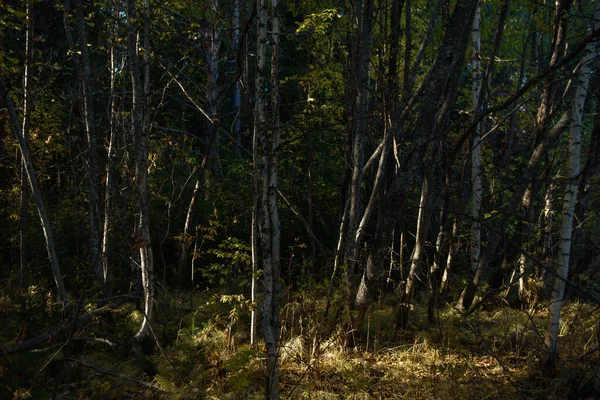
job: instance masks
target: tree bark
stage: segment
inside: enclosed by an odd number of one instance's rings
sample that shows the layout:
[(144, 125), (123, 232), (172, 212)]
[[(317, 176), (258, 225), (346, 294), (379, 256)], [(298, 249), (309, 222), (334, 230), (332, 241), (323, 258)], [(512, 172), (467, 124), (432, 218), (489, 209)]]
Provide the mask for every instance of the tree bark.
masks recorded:
[(116, 9), (113, 15), (115, 20), (110, 27), (110, 85), (109, 110), (109, 140), (107, 152), (107, 158), (105, 170), (106, 177), (104, 199), (104, 213), (102, 233), (102, 246), (101, 250), (102, 270), (102, 275), (105, 286), (104, 292), (110, 292), (110, 286), (108, 278), (109, 263), (109, 259), (108, 255), (110, 250), (109, 244), (112, 221), (112, 199), (114, 187), (116, 156), (117, 117), (116, 102), (116, 47), (118, 27), (116, 17), (120, 10)]
[[(150, 48), (149, 28), (150, 5), (148, 0), (144, 1), (142, 14), (139, 18), (135, 0), (128, 0), (127, 4), (128, 20), (128, 52), (132, 84), (132, 127), (134, 144), (135, 164), (135, 170), (138, 210), (137, 235), (141, 245), (139, 252), (144, 302), (144, 318), (139, 330), (135, 335), (136, 341), (142, 341), (147, 335), (149, 331), (149, 326), (153, 320), (154, 283), (153, 274), (153, 256), (151, 244), (148, 195), (148, 149), (150, 122), (150, 66), (149, 62)], [(136, 26), (139, 21), (143, 21), (144, 30), (143, 47), (143, 64), (140, 59), (139, 50), (141, 46), (140, 39), (140, 34)], [(142, 82), (142, 66), (144, 70), (144, 78)]]
[[(81, 0), (72, 0), (75, 9), (77, 30), (79, 38), (78, 54), (80, 54), (80, 61), (75, 63), (79, 78), (79, 83), (82, 102), (81, 106), (83, 122), (87, 143), (87, 154), (84, 163), (88, 177), (88, 196), (90, 232), (89, 237), (90, 244), (89, 249), (89, 254), (93, 272), (99, 284), (103, 287), (106, 296), (108, 290), (107, 281), (104, 277), (101, 252), (101, 221), (100, 186), (97, 147), (97, 140), (95, 127), (90, 58), (87, 35), (87, 31), (83, 8)], [(70, 8), (69, 0), (65, 0), (65, 29), (70, 30), (68, 23)], [(66, 37), (71, 38), (70, 33)]]
[[(481, 158), (481, 127), (482, 121), (476, 124), (471, 143), (471, 206), (471, 248), (470, 261), (473, 272), (476, 270), (479, 263), (481, 244), (481, 233), (480, 212), (482, 201)], [(481, 70), (481, 57), (480, 50), (481, 34), (480, 30), (481, 16), (481, 5), (479, 4), (477, 8), (473, 23), (471, 38), (472, 54), (471, 64), (472, 72), (472, 106), (473, 114), (476, 115), (479, 109), (483, 74)]]
[[(21, 275), (20, 280), (21, 288), (25, 293), (29, 287), (29, 256), (28, 252), (29, 246), (29, 215), (31, 194), (27, 180), (27, 175), (25, 163), (22, 159), (21, 165), (20, 182), (21, 193), (20, 204), (20, 259)], [(34, 31), (33, 11), (34, 1), (28, 0), (26, 3), (26, 12), (29, 23), (27, 24), (25, 42), (25, 59), (23, 77), (23, 103), (22, 107), (23, 111), (22, 130), (26, 145), (29, 139), (29, 134), (31, 103), (31, 96), (30, 73), (32, 62), (33, 48), (32, 43)]]
[[(255, 81), (255, 112), (254, 133), (258, 140), (257, 147), (253, 149), (255, 161), (260, 159), (260, 207), (258, 215), (263, 271), (263, 295), (262, 302), (263, 324), (263, 335), (265, 342), (266, 356), (265, 399), (280, 399), (278, 353), (279, 321), (280, 271), (280, 245), (281, 231), (277, 200), (277, 171), (279, 144), (279, 78), (278, 74), (279, 56), (279, 36), (280, 32), (277, 0), (271, 0), (270, 6), (266, 0), (258, 0), (257, 6), (258, 16), (257, 51), (256, 50), (257, 67)], [(267, 26), (270, 19), (271, 25), (271, 36), (269, 42), (271, 46), (270, 77), (269, 85), (267, 87)], [(271, 124), (267, 124), (267, 104), (270, 104)]]
[(22, 158), (33, 198), (37, 208), (46, 243), (46, 248), (51, 266), (53, 275), (60, 299), (64, 307), (68, 306), (69, 302), (57, 256), (52, 231), (35, 173), (26, 141), (24, 136), (11, 98), (3, 76), (0, 74), (0, 92), (8, 110), (11, 125), (17, 139)]
[(415, 285), (417, 278), (417, 272), (421, 264), (425, 249), (425, 244), (430, 225), (431, 215), (431, 203), (433, 187), (429, 170), (425, 175), (423, 181), (417, 221), (417, 227), (415, 243), (410, 261), (410, 267), (405, 286), (398, 286), (401, 290), (400, 297), (400, 303), (397, 314), (396, 329), (406, 329), (408, 321), (408, 317)]
[[(558, 336), (561, 310), (563, 302), (563, 296), (568, 276), (571, 248), (571, 242), (574, 212), (580, 171), (581, 155), (581, 136), (583, 115), (592, 66), (595, 55), (595, 42), (590, 42), (586, 47), (578, 68), (578, 76), (570, 118), (569, 152), (568, 169), (568, 179), (563, 200), (562, 221), (560, 235), (560, 246), (556, 269), (556, 273), (549, 309), (549, 319), (547, 331), (545, 337), (545, 348), (544, 365), (547, 371), (553, 371), (555, 367), (558, 353)], [(596, 2), (593, 30), (600, 29), (600, 2)]]

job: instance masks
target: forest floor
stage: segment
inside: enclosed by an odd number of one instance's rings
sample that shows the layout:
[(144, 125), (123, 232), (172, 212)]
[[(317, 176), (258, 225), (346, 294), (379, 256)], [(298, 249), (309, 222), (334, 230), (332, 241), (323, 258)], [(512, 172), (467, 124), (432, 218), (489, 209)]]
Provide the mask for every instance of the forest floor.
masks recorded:
[[(354, 333), (355, 346), (345, 349), (339, 316), (329, 317), (338, 324), (323, 318), (325, 304), (318, 290), (304, 292), (302, 297), (284, 299), (281, 313), (280, 388), (283, 399), (534, 399), (596, 398), (600, 378), (597, 306), (572, 301), (564, 309), (560, 337), (561, 360), (555, 375), (550, 377), (541, 373), (540, 360), (546, 320), (545, 306), (527, 312), (500, 305), (466, 315), (447, 305), (439, 310), (435, 323), (427, 323), (426, 306), (415, 306), (408, 329), (394, 333), (393, 302), (385, 300), (375, 305), (360, 330)], [(186, 292), (159, 299), (153, 332), (160, 345), (150, 344), (142, 361), (133, 356), (130, 342), (143, 316), (131, 302), (116, 306), (103, 316), (94, 318), (85, 325), (73, 324), (73, 328), (33, 350), (16, 352), (0, 359), (0, 398), (31, 399), (111, 399), (144, 398), (169, 399), (233, 399), (262, 398), (264, 356), (260, 339), (255, 350), (249, 346), (249, 303), (241, 296), (212, 296), (207, 293), (193, 294)], [(60, 323), (61, 316), (53, 307), (50, 293), (32, 290), (19, 302), (6, 295), (0, 297), (0, 317), (5, 323), (0, 329), (0, 341), (4, 349), (43, 332)], [(92, 303), (80, 306), (82, 314), (96, 308)]]

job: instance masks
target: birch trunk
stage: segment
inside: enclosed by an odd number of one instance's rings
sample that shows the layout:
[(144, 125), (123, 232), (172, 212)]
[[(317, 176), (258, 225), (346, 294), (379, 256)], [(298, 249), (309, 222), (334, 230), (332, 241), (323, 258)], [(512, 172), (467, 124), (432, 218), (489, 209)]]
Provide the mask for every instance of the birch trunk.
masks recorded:
[(351, 311), (354, 307), (355, 298), (358, 288), (360, 276), (357, 263), (359, 255), (360, 244), (356, 239), (360, 237), (361, 205), (361, 189), (363, 181), (364, 153), (364, 143), (367, 132), (369, 66), (371, 55), (371, 46), (373, 26), (373, 0), (357, 0), (354, 5), (354, 21), (353, 25), (355, 32), (353, 37), (350, 51), (352, 64), (348, 66), (350, 74), (346, 89), (348, 100), (346, 113), (351, 116), (347, 130), (351, 139), (351, 150), (348, 161), (351, 169), (348, 198), (349, 206), (347, 210), (345, 239), (344, 240), (344, 263), (348, 266), (345, 271), (345, 278), (347, 286), (347, 306)]
[[(106, 175), (104, 205), (104, 216), (102, 234), (102, 245), (101, 252), (103, 281), (105, 282), (105, 292), (110, 292), (108, 280), (109, 258), (108, 260), (109, 246), (109, 240), (112, 215), (112, 199), (115, 176), (116, 152), (116, 102), (115, 98), (116, 84), (116, 64), (115, 60), (116, 54), (116, 46), (118, 27), (116, 22), (112, 22), (110, 29), (111, 40), (110, 45), (110, 86), (109, 109), (109, 140), (107, 152), (107, 160), (105, 170)], [(115, 9), (114, 16), (119, 12)]]
[[(153, 255), (151, 245), (148, 196), (148, 148), (150, 121), (149, 98), (150, 94), (149, 57), (150, 52), (149, 39), (149, 24), (150, 6), (148, 0), (143, 3), (144, 12), (139, 19), (135, 0), (128, 0), (128, 53), (131, 71), (132, 89), (132, 125), (135, 159), (135, 169), (138, 203), (138, 214), (137, 231), (141, 245), (139, 253), (144, 302), (144, 318), (139, 330), (135, 335), (136, 341), (141, 341), (147, 336), (150, 324), (153, 320), (154, 287), (153, 278)], [(143, 64), (140, 59), (139, 50), (141, 46), (140, 39), (140, 34), (135, 24), (140, 20), (144, 22), (143, 57)], [(142, 66), (144, 70), (144, 78), (142, 82)]]
[[(479, 264), (481, 244), (481, 233), (480, 212), (482, 200), (481, 163), (481, 122), (476, 124), (472, 140), (471, 167), (472, 200), (471, 205), (471, 251), (470, 258), (472, 271), (475, 272)], [(481, 16), (481, 5), (479, 4), (477, 8), (473, 22), (471, 37), (472, 55), (471, 65), (472, 69), (472, 108), (474, 116), (478, 113), (480, 106), (480, 97), (482, 85), (482, 77), (480, 48), (481, 34), (480, 30)]]
[(68, 306), (69, 302), (58, 261), (52, 231), (42, 198), (37, 179), (25, 138), (21, 129), (15, 109), (3, 76), (0, 74), (0, 92), (4, 101), (9, 114), (10, 122), (18, 142), (21, 155), (30, 187), (32, 196), (37, 208), (46, 243), (46, 248), (51, 266), (53, 275), (60, 299), (64, 307)]
[[(549, 320), (545, 340), (545, 351), (544, 364), (547, 371), (551, 371), (555, 368), (558, 352), (558, 336), (561, 310), (563, 302), (563, 296), (568, 275), (571, 250), (571, 243), (573, 220), (580, 171), (581, 155), (581, 142), (582, 120), (592, 66), (596, 49), (595, 42), (591, 41), (587, 45), (578, 68), (578, 78), (570, 118), (569, 153), (568, 179), (564, 194), (560, 235), (559, 253), (556, 268), (556, 274), (549, 307)], [(596, 2), (593, 30), (600, 30), (600, 2)]]
[[(24, 161), (22, 159), (21, 166), (21, 180), (20, 185), (21, 189), (20, 208), (20, 245), (21, 288), (25, 293), (29, 287), (29, 265), (28, 261), (29, 235), (29, 204), (31, 196), (27, 179), (27, 174)], [(33, 13), (33, 0), (28, 0), (26, 3), (26, 12), (28, 20), (25, 39), (25, 59), (23, 77), (23, 109), (22, 132), (26, 145), (29, 138), (29, 125), (31, 105), (31, 98), (30, 71), (32, 60), (32, 37), (34, 32)]]
[[(91, 72), (86, 23), (84, 19), (84, 12), (81, 0), (72, 0), (75, 9), (77, 30), (79, 38), (79, 47), (80, 61), (76, 63), (76, 68), (80, 77), (80, 91), (82, 99), (82, 114), (87, 143), (87, 155), (84, 163), (88, 177), (88, 196), (90, 232), (89, 236), (90, 246), (89, 250), (92, 269), (98, 283), (106, 289), (108, 284), (104, 277), (101, 253), (101, 237), (100, 186), (97, 149), (97, 140), (95, 128)], [(65, 12), (69, 13), (69, 0), (65, 4)], [(70, 29), (66, 21), (66, 30)]]
[[(279, 399), (279, 373), (278, 354), (280, 275), (280, 223), (277, 205), (277, 157), (279, 145), (279, 102), (278, 73), (279, 51), (279, 21), (277, 0), (271, 0), (270, 7), (266, 0), (259, 0), (257, 4), (258, 18), (257, 43), (257, 67), (255, 81), (255, 114), (254, 133), (259, 142), (254, 149), (254, 159), (258, 161), (260, 149), (260, 204), (259, 217), (260, 239), (263, 267), (263, 295), (262, 302), (263, 324), (263, 334), (266, 352), (266, 377), (265, 399)], [(269, 19), (269, 10), (271, 25), (271, 64), (270, 86), (267, 90), (267, 27)], [(267, 124), (267, 111), (265, 105), (270, 103), (272, 124)]]
[[(210, 26), (203, 35), (203, 51), (206, 68), (206, 72), (208, 77), (205, 88), (206, 90), (206, 112), (202, 112), (207, 119), (206, 124), (208, 135), (208, 139), (206, 149), (204, 153), (190, 202), (187, 210), (181, 246), (181, 257), (180, 262), (181, 280), (184, 284), (187, 278), (191, 277), (194, 273), (190, 269), (188, 250), (191, 239), (189, 233), (191, 221), (196, 200), (198, 194), (203, 185), (207, 188), (208, 184), (207, 170), (210, 166), (211, 169), (220, 170), (217, 166), (218, 162), (219, 96), (218, 86), (219, 74), (218, 58), (221, 44), (221, 29), (214, 26)], [(217, 8), (219, 4), (215, 3), (213, 7)], [(184, 91), (185, 95), (190, 98), (189, 94)]]
[(409, 312), (411, 308), (411, 303), (417, 276), (417, 271), (420, 267), (422, 258), (424, 254), (426, 238), (429, 230), (430, 220), (432, 191), (431, 178), (427, 172), (423, 181), (417, 223), (416, 242), (411, 256), (409, 273), (406, 279), (406, 284), (403, 291), (399, 294), (401, 303), (398, 310), (396, 324), (396, 329), (406, 329), (408, 321)]

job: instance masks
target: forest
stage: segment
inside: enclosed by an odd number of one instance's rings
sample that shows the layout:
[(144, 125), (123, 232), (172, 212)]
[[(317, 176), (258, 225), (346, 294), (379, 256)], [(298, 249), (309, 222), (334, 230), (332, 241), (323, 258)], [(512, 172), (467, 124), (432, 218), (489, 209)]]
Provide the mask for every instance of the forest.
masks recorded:
[(438, 399), (600, 399), (600, 0), (0, 0), (0, 321), (0, 398), (13, 399)]

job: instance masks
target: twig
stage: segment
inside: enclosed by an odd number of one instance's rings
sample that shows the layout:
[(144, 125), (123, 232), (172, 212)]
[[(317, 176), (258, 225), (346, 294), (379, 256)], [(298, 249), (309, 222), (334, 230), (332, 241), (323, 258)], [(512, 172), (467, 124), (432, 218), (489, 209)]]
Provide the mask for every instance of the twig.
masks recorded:
[(89, 337), (74, 337), (70, 340), (72, 341), (89, 342), (97, 342), (106, 344), (111, 347), (115, 347), (117, 344), (103, 338)]

